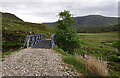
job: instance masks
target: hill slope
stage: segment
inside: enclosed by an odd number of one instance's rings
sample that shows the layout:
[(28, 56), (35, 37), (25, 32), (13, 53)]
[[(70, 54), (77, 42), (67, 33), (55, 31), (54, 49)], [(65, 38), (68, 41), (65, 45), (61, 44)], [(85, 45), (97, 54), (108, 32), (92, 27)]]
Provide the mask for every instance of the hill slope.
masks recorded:
[[(39, 24), (26, 22), (19, 20), (20, 19), (12, 14), (10, 14), (8, 13), (7, 15), (3, 13), (4, 16), (2, 20), (2, 35), (3, 33), (2, 41), (3, 45), (2, 43), (3, 52), (6, 52), (12, 50), (18, 49), (22, 47), (26, 38), (26, 35), (44, 34), (42, 33), (44, 33), (46, 37), (50, 37), (52, 33), (53, 35), (54, 31), (54, 27), (48, 26), (43, 24)], [(7, 16), (8, 14), (9, 16), (9, 17)], [(7, 19), (8, 18), (10, 19)]]
[(24, 21), (13, 14), (9, 13), (6, 13), (0, 12), (1, 15), (2, 13), (2, 19), (7, 20), (7, 19), (12, 20), (22, 21)]
[[(76, 29), (77, 28), (84, 28), (98, 26), (106, 26), (113, 25), (118, 23), (118, 19), (114, 17), (106, 17), (99, 15), (87, 15), (89, 16), (77, 17), (72, 18), (78, 22), (75, 24)], [(52, 26), (56, 26), (56, 22), (52, 22), (54, 23), (42, 23), (44, 24)]]

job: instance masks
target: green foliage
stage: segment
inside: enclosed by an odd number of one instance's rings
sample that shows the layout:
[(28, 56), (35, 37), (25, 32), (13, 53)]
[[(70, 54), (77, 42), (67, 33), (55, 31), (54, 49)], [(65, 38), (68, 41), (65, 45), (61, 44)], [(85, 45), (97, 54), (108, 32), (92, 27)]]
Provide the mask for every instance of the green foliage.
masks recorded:
[(78, 70), (85, 75), (86, 75), (85, 69), (85, 65), (79, 60), (79, 62), (75, 57), (75, 56), (70, 55), (68, 56), (62, 57), (65, 59), (63, 61), (68, 64), (71, 64), (72, 65)]
[(7, 55), (9, 55), (13, 53), (14, 52), (22, 50), (23, 49), (18, 49), (16, 50), (4, 52), (2, 54), (2, 58), (3, 58)]
[(73, 18), (69, 11), (64, 10), (64, 12), (60, 12), (59, 15), (60, 18), (59, 19), (57, 22), (56, 33), (56, 40), (59, 47), (68, 52), (72, 54), (75, 54), (73, 53), (75, 49), (76, 48), (80, 46), (80, 45), (79, 41), (80, 43), (80, 41), (75, 28), (71, 26), (76, 22), (73, 20)]
[[(107, 63), (110, 64), (107, 66), (111, 69), (113, 69), (111, 70), (115, 72), (116, 70), (119, 71), (120, 69), (120, 65), (118, 63), (112, 62)], [(116, 73), (120, 73), (120, 72), (116, 72)]]
[(114, 55), (110, 55), (112, 56), (109, 56), (108, 60), (115, 62), (120, 62), (120, 58), (117, 57), (119, 56)]
[(120, 40), (118, 40), (114, 42), (113, 45), (114, 47), (120, 50)]
[(66, 55), (64, 56), (70, 55), (66, 52), (65, 52), (61, 49), (57, 47), (56, 47), (52, 48), (52, 49), (62, 54), (62, 55)]

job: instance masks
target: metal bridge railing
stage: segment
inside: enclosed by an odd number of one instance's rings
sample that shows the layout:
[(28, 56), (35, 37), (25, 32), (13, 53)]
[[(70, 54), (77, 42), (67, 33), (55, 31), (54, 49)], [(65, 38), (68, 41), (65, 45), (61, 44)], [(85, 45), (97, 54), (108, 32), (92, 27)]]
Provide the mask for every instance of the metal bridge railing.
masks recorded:
[(36, 35), (27, 35), (24, 45), (22, 48), (25, 48), (27, 42), (27, 48), (28, 48), (30, 44), (30, 40), (32, 40), (32, 42), (31, 46), (34, 46), (32, 45), (36, 44), (41, 40), (45, 39), (45, 34), (40, 34)]

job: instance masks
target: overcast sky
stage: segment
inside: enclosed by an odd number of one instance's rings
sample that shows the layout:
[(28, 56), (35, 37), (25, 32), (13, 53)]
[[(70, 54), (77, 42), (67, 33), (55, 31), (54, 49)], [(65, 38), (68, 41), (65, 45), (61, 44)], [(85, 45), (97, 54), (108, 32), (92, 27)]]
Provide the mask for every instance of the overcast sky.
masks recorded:
[(94, 15), (100, 15), (112, 17), (117, 17), (118, 15), (118, 1), (120, 0), (18, 0), (20, 1), (16, 0), (11, 0), (7, 1), (3, 0), (0, 0), (0, 11), (3, 12), (7, 12), (15, 14), (17, 16), (23, 20), (29, 22), (39, 23), (48, 22), (54, 22), (58, 20), (58, 16), (57, 16), (59, 12), (65, 10), (69, 10), (74, 17), (79, 16), (92, 15), (96, 14)]

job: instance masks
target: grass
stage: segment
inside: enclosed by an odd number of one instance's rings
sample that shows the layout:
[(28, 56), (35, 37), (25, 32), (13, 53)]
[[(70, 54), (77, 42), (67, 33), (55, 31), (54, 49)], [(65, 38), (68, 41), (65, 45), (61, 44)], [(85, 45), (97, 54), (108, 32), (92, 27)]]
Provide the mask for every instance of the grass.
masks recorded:
[(79, 33), (81, 40), (85, 43), (87, 43), (85, 44), (92, 47), (96, 47), (99, 48), (97, 47), (104, 45), (99, 42), (105, 42), (109, 41), (114, 42), (112, 41), (118, 40), (118, 32), (111, 32), (109, 33), (92, 33), (94, 34), (90, 33)]
[(39, 24), (26, 22), (14, 20), (5, 19), (5, 21), (3, 18), (2, 27), (2, 33), (3, 31), (2, 35), (3, 34), (2, 38), (2, 42), (3, 52), (7, 52), (16, 50), (21, 48), (21, 46), (22, 48), (27, 35), (32, 35), (41, 34), (45, 34), (45, 38), (51, 38), (51, 35), (54, 34), (54, 27), (48, 26), (43, 24)]
[(87, 76), (87, 72), (85, 72), (85, 67), (83, 63), (79, 62), (79, 60), (77, 60), (75, 56), (67, 53), (68, 52), (65, 52), (61, 49), (57, 47), (55, 47), (52, 49), (62, 54), (63, 61), (68, 64), (70, 64), (74, 66), (78, 71), (82, 72), (83, 75)]
[(19, 49), (17, 50), (5, 52), (2, 53), (2, 58), (3, 58), (8, 55), (13, 54), (11, 53), (17, 52), (23, 49)]
[(88, 53), (94, 55), (98, 57), (99, 55), (99, 57), (103, 57), (103, 60), (104, 58), (105, 60), (104, 55), (109, 55), (110, 51), (112, 55), (113, 54), (119, 54), (116, 50), (116, 48), (113, 48), (112, 45), (117, 39), (118, 41), (118, 36), (117, 32), (112, 32), (114, 33), (98, 33), (94, 34), (93, 32), (93, 34), (89, 33), (79, 33), (81, 41), (82, 43), (83, 41), (82, 47), (78, 49), (78, 53), (79, 51), (81, 55), (83, 53)]
[(90, 74), (88, 73), (90, 72), (86, 71), (84, 63), (82, 63), (82, 59), (76, 60), (78, 59), (74, 56), (70, 55), (68, 56), (64, 56), (63, 59), (65, 63), (73, 65), (74, 67), (84, 75), (86, 76)]
[[(115, 74), (111, 74), (111, 75), (116, 76), (116, 75), (120, 75), (120, 72), (119, 69), (120, 71), (119, 67), (120, 69), (119, 62), (120, 59), (117, 57), (120, 56), (120, 51), (118, 49), (120, 48), (116, 48), (119, 46), (117, 44), (117, 47), (114, 47), (114, 43), (119, 40), (118, 37), (118, 33), (120, 32), (109, 32), (107, 33), (79, 33), (80, 38), (82, 43), (83, 43), (81, 47), (82, 48), (77, 49), (77, 51), (80, 55), (85, 54), (87, 54), (93, 56), (97, 58), (101, 58), (101, 59), (109, 62), (107, 67), (111, 70), (108, 71)], [(114, 58), (110, 58), (112, 57), (114, 56)], [(115, 64), (111, 64), (111, 62), (113, 63)]]
[(91, 56), (87, 57), (90, 59), (81, 58), (83, 57), (80, 55), (74, 54), (76, 55), (67, 54), (69, 53), (65, 52), (61, 49), (57, 47), (56, 47), (52, 49), (62, 54), (63, 61), (68, 64), (73, 65), (76, 69), (77, 70), (82, 73), (83, 76), (108, 76), (107, 67), (107, 65), (101, 61), (100, 61), (97, 59)]
[[(107, 33), (79, 33), (80, 38), (82, 43), (82, 46), (76, 50), (77, 54), (77, 56), (75, 55), (68, 54), (68, 53), (63, 51), (63, 50), (56, 47), (52, 49), (54, 50), (61, 53), (63, 58), (64, 62), (72, 65), (85, 76), (97, 76), (95, 75), (100, 76), (116, 76), (120, 75), (120, 70), (119, 72), (120, 68), (119, 61), (120, 60), (117, 55), (120, 55), (120, 52), (117, 50), (115, 49), (118, 49), (113, 46), (113, 45), (118, 39), (119, 41), (118, 36), (118, 32), (111, 32)], [(81, 58), (82, 53), (83, 54), (87, 54), (89, 59), (85, 60), (87, 59)], [(109, 63), (105, 63), (106, 60)]]

